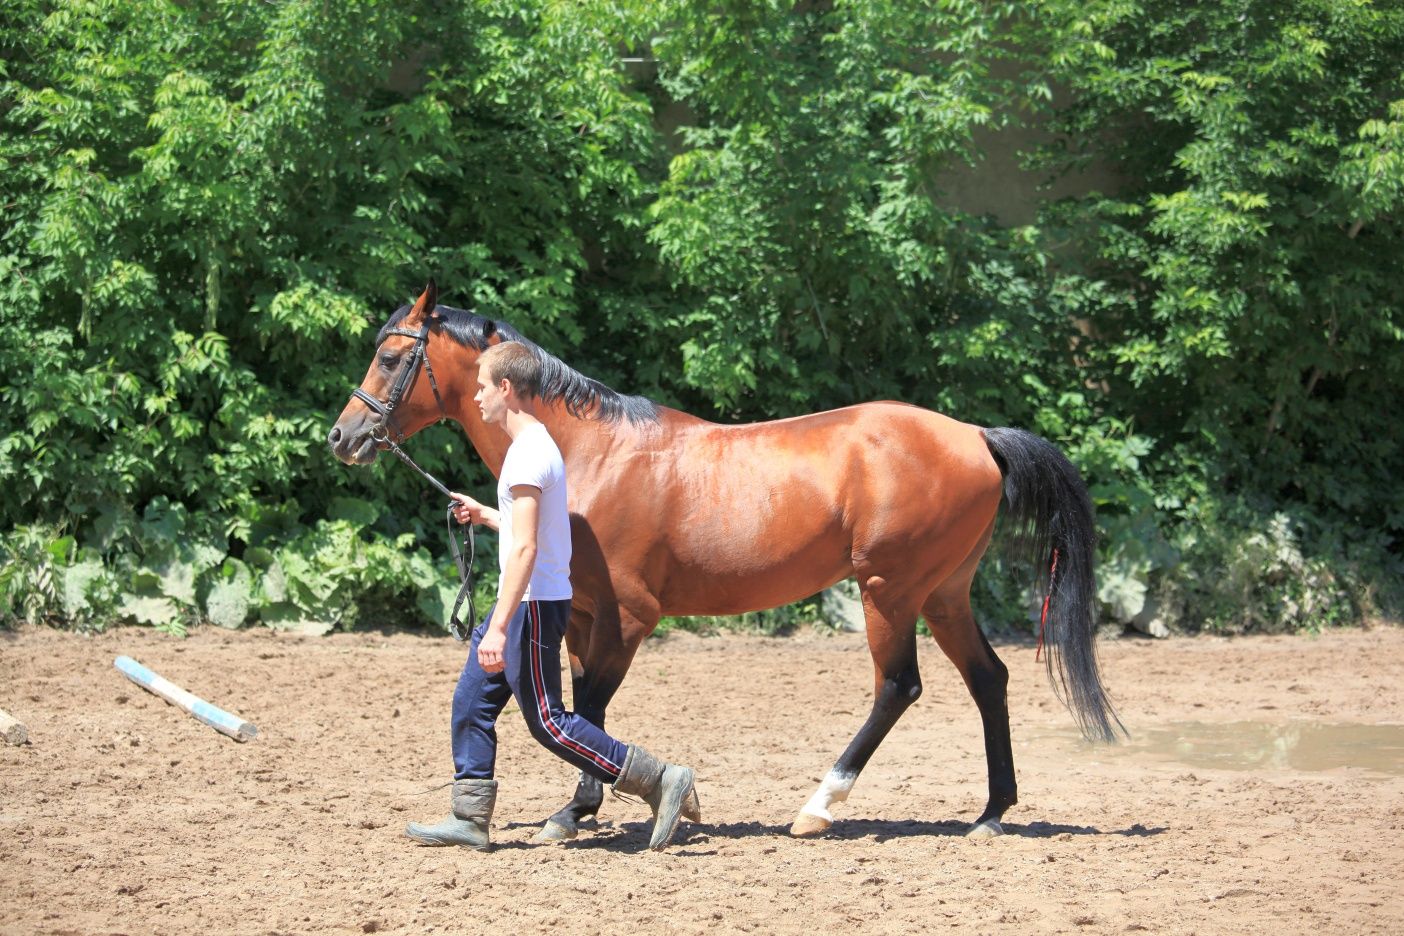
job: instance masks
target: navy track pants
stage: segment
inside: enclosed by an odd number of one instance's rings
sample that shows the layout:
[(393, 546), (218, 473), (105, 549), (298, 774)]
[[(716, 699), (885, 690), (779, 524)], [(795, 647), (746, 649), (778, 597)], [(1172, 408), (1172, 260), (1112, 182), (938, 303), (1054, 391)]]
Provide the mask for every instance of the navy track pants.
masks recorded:
[(571, 601), (522, 601), (508, 625), (504, 671), (489, 674), (482, 669), (477, 658), (478, 647), (493, 613), (493, 608), (473, 632), (468, 657), (454, 693), (451, 719), (452, 745), (456, 779), (494, 778), (497, 745), (496, 720), (510, 698), (515, 697), (533, 737), (555, 754), (586, 773), (606, 783), (613, 783), (619, 776), (627, 751), (627, 747), (584, 718), (565, 709), (562, 702), (560, 648), (569, 619)]

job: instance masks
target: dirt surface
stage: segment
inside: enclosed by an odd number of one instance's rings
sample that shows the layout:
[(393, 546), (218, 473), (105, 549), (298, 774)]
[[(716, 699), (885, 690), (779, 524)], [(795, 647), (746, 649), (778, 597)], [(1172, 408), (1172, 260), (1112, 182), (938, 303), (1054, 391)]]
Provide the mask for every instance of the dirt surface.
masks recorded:
[[(512, 706), (500, 725), (499, 796), (492, 853), (417, 847), (400, 835), (405, 821), (436, 819), (447, 810), (448, 790), (419, 793), (449, 779), (446, 718), (463, 648), (446, 638), (366, 633), (312, 639), (257, 632), (202, 631), (183, 641), (132, 628), (88, 638), (45, 630), (0, 632), (0, 707), (28, 725), (29, 744), (0, 747), (0, 933), (664, 933), (1013, 932), (1261, 934), (1404, 932), (1404, 691), (1404, 630), (1379, 628), (1310, 638), (1115, 640), (1102, 643), (1104, 674), (1134, 739), (1116, 750), (1081, 744), (1027, 644), (996, 646), (1011, 670), (1011, 711), (1021, 802), (1007, 814), (1004, 837), (977, 843), (961, 836), (984, 805), (985, 774), (979, 717), (953, 670), (928, 639), (922, 645), (926, 693), (879, 750), (826, 836), (803, 841), (787, 835), (789, 823), (868, 712), (872, 674), (862, 635), (806, 635), (784, 639), (677, 635), (647, 643), (610, 712), (613, 732), (697, 769), (704, 818), (664, 854), (647, 852), (647, 807), (607, 798), (598, 824), (569, 845), (530, 846), (535, 825), (565, 802), (575, 775), (534, 743)], [(112, 663), (126, 653), (177, 684), (257, 724), (258, 738), (236, 744), (123, 678)]]

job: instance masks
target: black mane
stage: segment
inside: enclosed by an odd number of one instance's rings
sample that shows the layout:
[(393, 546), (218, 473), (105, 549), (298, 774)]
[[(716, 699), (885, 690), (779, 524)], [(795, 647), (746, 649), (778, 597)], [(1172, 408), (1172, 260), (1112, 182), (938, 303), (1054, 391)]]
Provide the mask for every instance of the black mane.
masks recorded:
[[(495, 321), (470, 311), (439, 305), (435, 310), (442, 332), (457, 342), (481, 351), (488, 347), (490, 337), (495, 334), (505, 341), (516, 341), (531, 349), (542, 365), (542, 379), (539, 397), (545, 403), (563, 402), (568, 413), (578, 418), (593, 418), (612, 425), (623, 419), (634, 425), (658, 422), (657, 406), (645, 397), (620, 394), (593, 378), (586, 377), (520, 334), (513, 326), (501, 321)], [(377, 335), (377, 346), (384, 341), (387, 331), (401, 323), (413, 307), (405, 304), (393, 314)]]

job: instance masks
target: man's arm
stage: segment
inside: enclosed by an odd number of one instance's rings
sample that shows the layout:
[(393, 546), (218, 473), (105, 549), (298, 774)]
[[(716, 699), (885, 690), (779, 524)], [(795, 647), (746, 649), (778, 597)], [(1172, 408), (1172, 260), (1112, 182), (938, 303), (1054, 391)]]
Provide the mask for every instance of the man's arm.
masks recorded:
[(451, 492), (451, 497), (455, 501), (454, 512), (455, 519), (462, 524), (472, 523), (484, 525), (493, 530), (500, 530), (500, 515), (498, 511), (485, 505), (466, 495)]
[(479, 662), (485, 672), (498, 672), (504, 668), (503, 655), (506, 642), (507, 626), (529, 585), (537, 554), (537, 538), (541, 490), (531, 485), (517, 485), (512, 488), (514, 499), (511, 512), (513, 546), (511, 554), (507, 557), (499, 585), (497, 602), (486, 632), (479, 644), (478, 655)]

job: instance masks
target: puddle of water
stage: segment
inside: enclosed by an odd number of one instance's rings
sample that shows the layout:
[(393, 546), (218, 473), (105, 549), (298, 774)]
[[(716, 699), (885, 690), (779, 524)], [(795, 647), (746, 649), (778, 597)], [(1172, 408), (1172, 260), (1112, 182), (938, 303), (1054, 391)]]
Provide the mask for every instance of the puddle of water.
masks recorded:
[(1404, 776), (1404, 725), (1374, 725), (1291, 722), (1282, 724), (1242, 721), (1225, 723), (1178, 722), (1133, 730), (1131, 740), (1113, 747), (1098, 746), (1099, 755), (1146, 755), (1195, 767), (1240, 770), (1271, 769), (1315, 772), (1354, 767), (1378, 775)]

